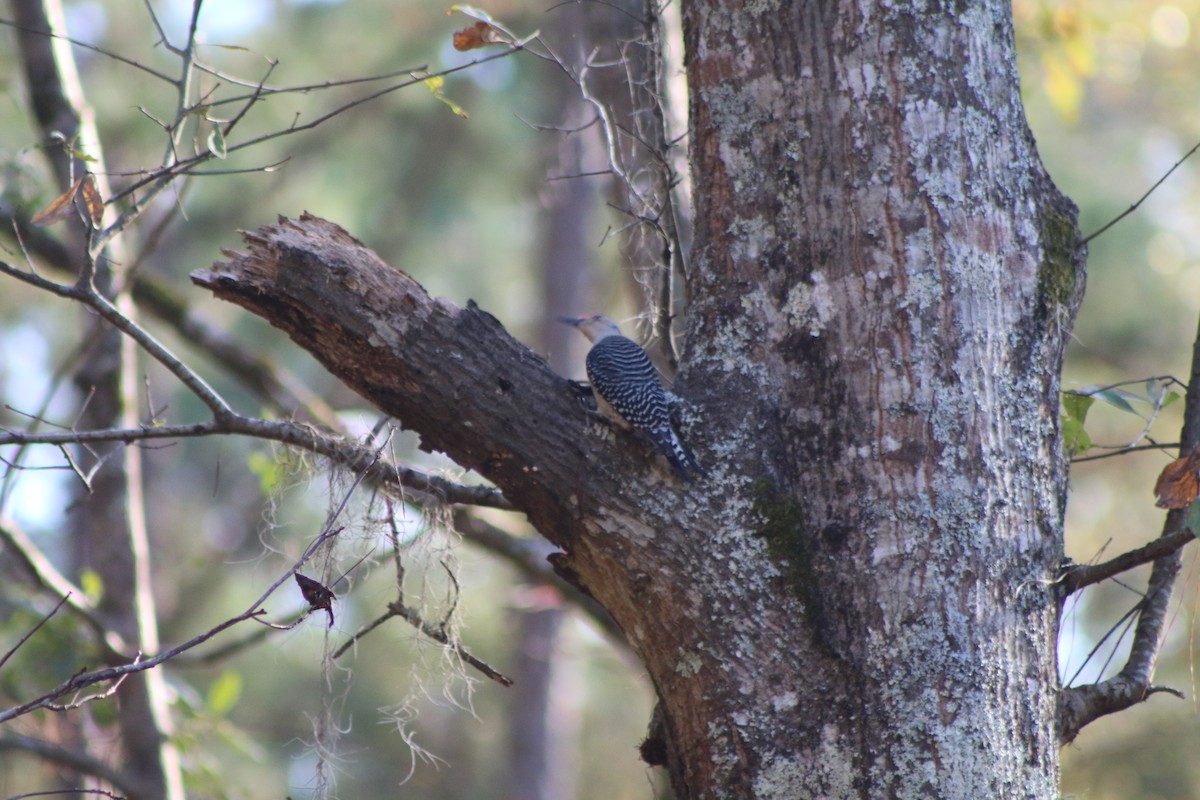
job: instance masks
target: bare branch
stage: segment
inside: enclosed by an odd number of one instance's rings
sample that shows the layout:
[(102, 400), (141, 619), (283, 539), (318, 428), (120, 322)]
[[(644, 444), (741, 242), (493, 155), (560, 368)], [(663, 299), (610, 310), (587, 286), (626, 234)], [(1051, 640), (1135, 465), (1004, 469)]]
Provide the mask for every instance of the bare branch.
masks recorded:
[(1141, 547), (1125, 553), (1101, 564), (1080, 564), (1072, 565), (1065, 570), (1059, 583), (1061, 596), (1065, 597), (1087, 586), (1092, 585), (1129, 570), (1171, 554), (1193, 541), (1196, 537), (1190, 529), (1186, 528), (1165, 534)]
[(26, 34), (64, 40), (74, 46), (89, 50), (98, 54), (132, 67), (170, 85), (176, 85), (177, 81), (171, 76), (154, 69), (135, 60), (98, 46), (59, 33), (24, 25), (14, 20), (0, 18), (0, 24)]
[[(79, 688), (75, 689), (75, 696), (69, 703), (61, 704), (48, 701), (42, 704), (41, 707), (54, 711), (62, 712), (77, 709), (88, 703), (109, 698), (115, 695), (130, 673), (124, 673), (116, 677), (108, 688), (102, 691), (85, 695), (80, 694)], [(136, 665), (141, 659), (140, 652), (132, 662)], [(75, 677), (81, 676), (85, 670), (81, 670)]]
[(201, 377), (187, 366), (147, 331), (124, 314), (111, 302), (98, 292), (90, 280), (82, 279), (73, 285), (59, 284), (0, 260), (0, 273), (9, 275), (37, 288), (52, 294), (77, 301), (94, 310), (107, 321), (132, 339), (173, 374), (220, 418), (234, 413), (223, 398)]
[(459, 641), (451, 639), (447, 633), (445, 625), (433, 625), (422, 618), (419, 613), (398, 601), (388, 603), (388, 610), (355, 633), (332, 654), (332, 658), (337, 659), (357, 643), (361, 638), (390, 619), (396, 617), (403, 619), (427, 637), (449, 648), (465, 663), (471, 666), (490, 679), (506, 687), (514, 685), (512, 680), (469, 652)]
[(288, 421), (275, 421), (246, 417), (233, 413), (224, 419), (190, 424), (107, 430), (25, 433), (0, 429), (0, 444), (77, 444), (87, 442), (122, 442), (126, 444), (151, 440), (240, 434), (294, 446), (322, 455), (352, 470), (367, 470), (368, 478), (385, 484), (416, 491), (449, 503), (485, 506), (508, 510), (513, 508), (500, 491), (490, 486), (461, 484), (417, 470), (383, 462), (372, 463), (372, 450), (340, 436), (323, 432), (311, 427)]
[[(45, 760), (97, 778), (130, 796), (136, 796), (140, 791), (130, 777), (106, 763), (83, 752), (71, 749), (33, 737), (11, 732), (0, 735), (0, 751), (23, 752), (31, 753)], [(82, 790), (71, 790), (74, 794)]]
[(1104, 459), (1125, 455), (1130, 453), (1148, 450), (1171, 450), (1179, 448), (1179, 443), (1175, 442), (1173, 443), (1158, 443), (1146, 445), (1128, 446), (1122, 446), (1110, 452), (1087, 456), (1081, 456), (1070, 459), (1072, 464)]
[(66, 708), (104, 696), (117, 687), (111, 686), (105, 694), (88, 696), (65, 706), (56, 705), (54, 701), (69, 694), (75, 694), (92, 685), (120, 681), (129, 675), (151, 669), (198, 645), (211, 639), (223, 631), (247, 620), (259, 617), (267, 612), (261, 606), (278, 587), (291, 578), (319, 549), (326, 542), (341, 532), (340, 528), (323, 531), (284, 575), (279, 578), (245, 611), (194, 637), (149, 659), (138, 657), (131, 663), (94, 671), (83, 671), (38, 698), (0, 712), (0, 724), (41, 708), (56, 710)]
[[(175, 156), (163, 162), (163, 166), (116, 192), (107, 201), (111, 203), (141, 192), (111, 225), (96, 235), (92, 244), (93, 252), (97, 251), (139, 217), (147, 205), (179, 176), (192, 172), (200, 165), (216, 157), (207, 150), (186, 158)], [(479, 58), (467, 63), (399, 82), (342, 104), (307, 122), (268, 132), (239, 143), (228, 145), (225, 151), (226, 156), (248, 149), (269, 141), (310, 130), (357, 107), (399, 90), (420, 84), (431, 78), (442, 77), (473, 68), (478, 65), (510, 56), (524, 49), (523, 45), (517, 44), (502, 52)], [(174, 131), (182, 130), (180, 123), (187, 120), (190, 107), (178, 116)], [(263, 98), (273, 93), (263, 89)]]
[[(334, 430), (342, 430), (337, 416), (324, 400), (289, 371), (267, 359), (240, 346), (228, 333), (204, 320), (192, 309), (183, 295), (164, 282), (148, 275), (134, 274), (131, 286), (133, 300), (150, 316), (171, 328), (191, 347), (210, 357), (213, 363), (236, 378), (244, 388), (270, 408), (286, 416), (300, 414)], [(29, 227), (27, 215), (19, 214), (0, 197), (0, 223), (9, 222), (18, 233), (22, 245), (48, 265), (63, 272), (74, 273), (77, 265), (61, 243), (41, 228)], [(138, 260), (145, 257), (144, 249)]]
[[(0, 261), (0, 270), (48, 292), (78, 301), (94, 309), (113, 325), (132, 338), (198, 396), (214, 413), (213, 421), (189, 425), (149, 427), (137, 430), (76, 432), (65, 434), (22, 434), (15, 432), (0, 433), (0, 444), (53, 443), (65, 444), (89, 441), (122, 441), (126, 443), (154, 438), (171, 438), (212, 435), (219, 433), (241, 433), (291, 444), (308, 443), (308, 448), (357, 469), (364, 466), (365, 450), (351, 445), (338, 437), (321, 434), (290, 422), (272, 422), (243, 417), (235, 413), (208, 383), (143, 328), (130, 320), (89, 285), (81, 281), (72, 285), (58, 284)], [(445, 497), (449, 502), (474, 502), (505, 508), (510, 507), (497, 491), (484, 487), (465, 487), (413, 470), (396, 467), (382, 472), (408, 488)]]
[(74, 789), (50, 790), (26, 793), (15, 795), (6, 800), (24, 800), (28, 798), (52, 796), (65, 795), (70, 795), (75, 796), (92, 794), (110, 798), (113, 800), (125, 800), (125, 798), (106, 790), (93, 788), (78, 788)]

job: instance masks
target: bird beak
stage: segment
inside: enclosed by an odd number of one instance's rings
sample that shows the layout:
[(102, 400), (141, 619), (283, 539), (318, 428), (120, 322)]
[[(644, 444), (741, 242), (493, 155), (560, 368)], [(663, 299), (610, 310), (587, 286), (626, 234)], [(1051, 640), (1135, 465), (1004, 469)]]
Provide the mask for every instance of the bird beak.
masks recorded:
[(582, 318), (578, 318), (563, 316), (559, 316), (555, 319), (559, 322), (577, 327), (585, 320)]

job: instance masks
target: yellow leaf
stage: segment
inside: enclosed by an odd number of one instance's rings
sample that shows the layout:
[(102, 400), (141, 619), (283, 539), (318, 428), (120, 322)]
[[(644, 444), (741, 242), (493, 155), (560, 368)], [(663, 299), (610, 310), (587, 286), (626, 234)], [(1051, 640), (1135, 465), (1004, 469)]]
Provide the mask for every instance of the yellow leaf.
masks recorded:
[(98, 603), (103, 594), (103, 582), (98, 573), (94, 569), (86, 568), (80, 573), (80, 587), (85, 595), (93, 604)]
[(1077, 119), (1083, 95), (1083, 89), (1078, 75), (1065, 64), (1062, 59), (1049, 55), (1043, 58), (1043, 86), (1049, 100), (1059, 114), (1072, 123)]
[(445, 104), (457, 115), (465, 119), (469, 117), (468, 113), (454, 102), (445, 96), (442, 90), (444, 85), (444, 79), (438, 75), (423, 79), (426, 87), (436, 99)]
[(240, 673), (232, 670), (225, 670), (210, 687), (206, 701), (206, 705), (210, 713), (217, 718), (223, 718), (236, 706), (242, 691), (242, 678)]

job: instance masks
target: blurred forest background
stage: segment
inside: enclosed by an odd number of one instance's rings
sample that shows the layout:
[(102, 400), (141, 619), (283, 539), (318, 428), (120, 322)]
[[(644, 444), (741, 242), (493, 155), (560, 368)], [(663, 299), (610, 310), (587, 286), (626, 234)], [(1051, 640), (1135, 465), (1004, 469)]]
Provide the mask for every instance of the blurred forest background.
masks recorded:
[[(382, 549), (340, 585), (333, 631), (322, 615), (222, 659), (182, 659), (167, 670), (190, 787), (198, 797), (307, 797), (324, 752), (342, 797), (528, 798), (532, 780), (546, 797), (609, 800), (663, 796), (665, 785), (637, 756), (652, 709), (652, 694), (632, 656), (557, 592), (414, 510), (399, 525), (412, 592), (434, 618), (453, 609), (466, 647), (519, 683), (508, 690), (453, 662), (438, 645), (396, 619), (327, 668), (321, 655), (380, 613), (395, 593), (395, 574)], [(271, 171), (206, 177), (160, 199), (138, 231), (139, 245), (154, 244), (136, 269), (174, 286), (197, 313), (245, 347), (290, 370), (352, 429), (367, 434), (379, 416), (265, 323), (192, 287), (187, 276), (241, 244), (237, 232), (307, 211), (336, 222), (431, 290), (461, 305), (473, 298), (569, 377), (581, 377), (585, 341), (548, 323), (555, 314), (605, 311), (633, 333), (643, 306), (638, 248), (620, 236), (619, 201), (606, 177), (557, 178), (606, 168), (597, 126), (565, 136), (594, 115), (556, 65), (519, 53), (448, 76), (438, 96), (420, 83), (349, 110), (311, 131), (270, 142), (218, 165), (239, 170), (287, 160)], [(1026, 110), (1048, 170), (1079, 207), (1085, 236), (1124, 211), (1200, 140), (1200, 0), (1087, 2), (1015, 0)], [(178, 643), (240, 612), (295, 560), (348, 490), (352, 475), (328, 476), (321, 463), (251, 439), (211, 438), (146, 448), (148, 514), (163, 643)], [(1076, 389), (1136, 380), (1120, 398), (1147, 416), (1145, 378), (1185, 375), (1200, 308), (1200, 156), (1186, 162), (1134, 213), (1090, 243), (1088, 290), (1067, 362), (1064, 387)], [(211, 0), (200, 19), (204, 60), (254, 80), (276, 59), (272, 85), (316, 84), (421, 67), (436, 71), (485, 56), (453, 50), (450, 35), (472, 21), (436, 3), (369, 0)], [(1095, 799), (1200, 797), (1197, 613), (1196, 547), (1190, 548), (1156, 682), (1185, 690), (1186, 702), (1165, 695), (1090, 726), (1064, 754), (1063, 792)], [(70, 424), (82, 399), (56, 377), (80, 346), (82, 310), (12, 280), (0, 281), (0, 426), (22, 428), (26, 411)], [(1072, 471), (1066, 549), (1079, 562), (1116, 554), (1158, 535), (1163, 520), (1150, 491), (1169, 454), (1148, 450), (1076, 464)], [(174, 91), (125, 63), (76, 47), (87, 99), (94, 108), (109, 171), (129, 173), (159, 162), (165, 139), (154, 117), (173, 113)], [(0, 193), (6, 208), (40, 209), (62, 192), (46, 168), (10, 29), (0, 29)], [(1104, 636), (1136, 602), (1141, 573), (1087, 589), (1067, 606), (1059, 649), (1062, 680), (1087, 683), (1124, 658), (1121, 631)], [(571, 64), (600, 46), (600, 58), (620, 64), (613, 42), (629, 34), (617, 5), (493, 0), (485, 9), (519, 35), (538, 31)], [(11, 473), (0, 490), (0, 514), (25, 531), (70, 574), (68, 528), (70, 472), (30, 469)], [(161, 48), (142, 2), (66, 2), (72, 36), (168, 72), (178, 61)], [(0, 707), (11, 706), (79, 669), (74, 622), (56, 618), (0, 670)], [(318, 115), (364, 93), (349, 86), (270, 98), (244, 124), (264, 132)], [(0, 652), (6, 650), (53, 606), (6, 573), (0, 594)], [(1147, 422), (1116, 401), (1097, 403), (1086, 420), (1092, 456), (1136, 440)], [(186, 341), (150, 320), (149, 327), (244, 412), (267, 415), (256, 398)], [(196, 399), (146, 359), (146, 401), (169, 423), (205, 417)], [(31, 754), (0, 749), (0, 796), (48, 788), (54, 772)], [(375, 548), (363, 489), (341, 518), (346, 565)], [(392, 444), (405, 462), (465, 480), (459, 469), (400, 434)], [(156, 3), (168, 37), (183, 37), (191, 3)], [(1168, 405), (1149, 429), (1158, 442), (1175, 441), (1179, 408)], [(274, 620), (305, 607), (287, 586), (268, 603)], [(57, 720), (43, 712), (8, 725), (0, 734), (34, 733)], [(486, 518), (515, 538), (530, 536), (521, 520), (498, 512)], [(87, 735), (105, 737), (110, 710), (93, 702)], [(60, 465), (55, 448), (34, 448), (27, 466)], [(0, 233), (6, 261), (23, 262), (9, 229)]]

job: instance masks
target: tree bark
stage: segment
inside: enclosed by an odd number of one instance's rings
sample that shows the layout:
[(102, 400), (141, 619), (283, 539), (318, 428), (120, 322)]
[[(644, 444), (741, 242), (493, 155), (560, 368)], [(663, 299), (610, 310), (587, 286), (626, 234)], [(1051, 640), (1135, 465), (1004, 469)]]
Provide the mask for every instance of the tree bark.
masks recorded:
[(1058, 380), (1063, 344), (1084, 286), (1073, 209), (1041, 169), (1020, 105), (1008, 4), (930, 5), (920, 14), (883, 3), (740, 6), (695, 0), (684, 6), (697, 231), (689, 274), (689, 331), (676, 390), (687, 402), (685, 434), (712, 477), (695, 487), (681, 484), (645, 441), (591, 420), (562, 379), (479, 309), (436, 300), (334, 225), (306, 216), (247, 234), (248, 251), (192, 278), (285, 330), (350, 386), (449, 456), (494, 482), (563, 553), (555, 566), (612, 612), (650, 672), (661, 703), (644, 754), (666, 765), (679, 798), (1051, 797), (1058, 781), (1055, 648), (1058, 610), (1052, 585), (1061, 557), (1065, 476), (1057, 426)]
[[(752, 707), (690, 731), (680, 752), (710, 743), (714, 771), (727, 773), (739, 740), (750, 754), (747, 778), (758, 796), (1049, 797), (1057, 784), (1055, 639), (1058, 613), (1050, 585), (1061, 557), (1065, 472), (1056, 426), (1062, 347), (1085, 283), (1073, 206), (1056, 191), (1041, 166), (1020, 105), (1008, 3), (905, 5), (803, 2), (760, 14), (716, 1), (684, 5), (697, 228), (692, 264), (693, 344), (682, 388), (720, 386), (720, 396), (704, 398), (709, 439), (729, 443), (740, 472), (759, 479), (760, 532), (788, 564), (782, 575), (801, 610), (771, 609), (766, 627), (788, 629), (787, 641), (764, 649), (742, 645), (714, 661), (719, 670), (738, 657), (756, 664)], [(732, 585), (723, 580), (703, 594), (724, 599)]]

